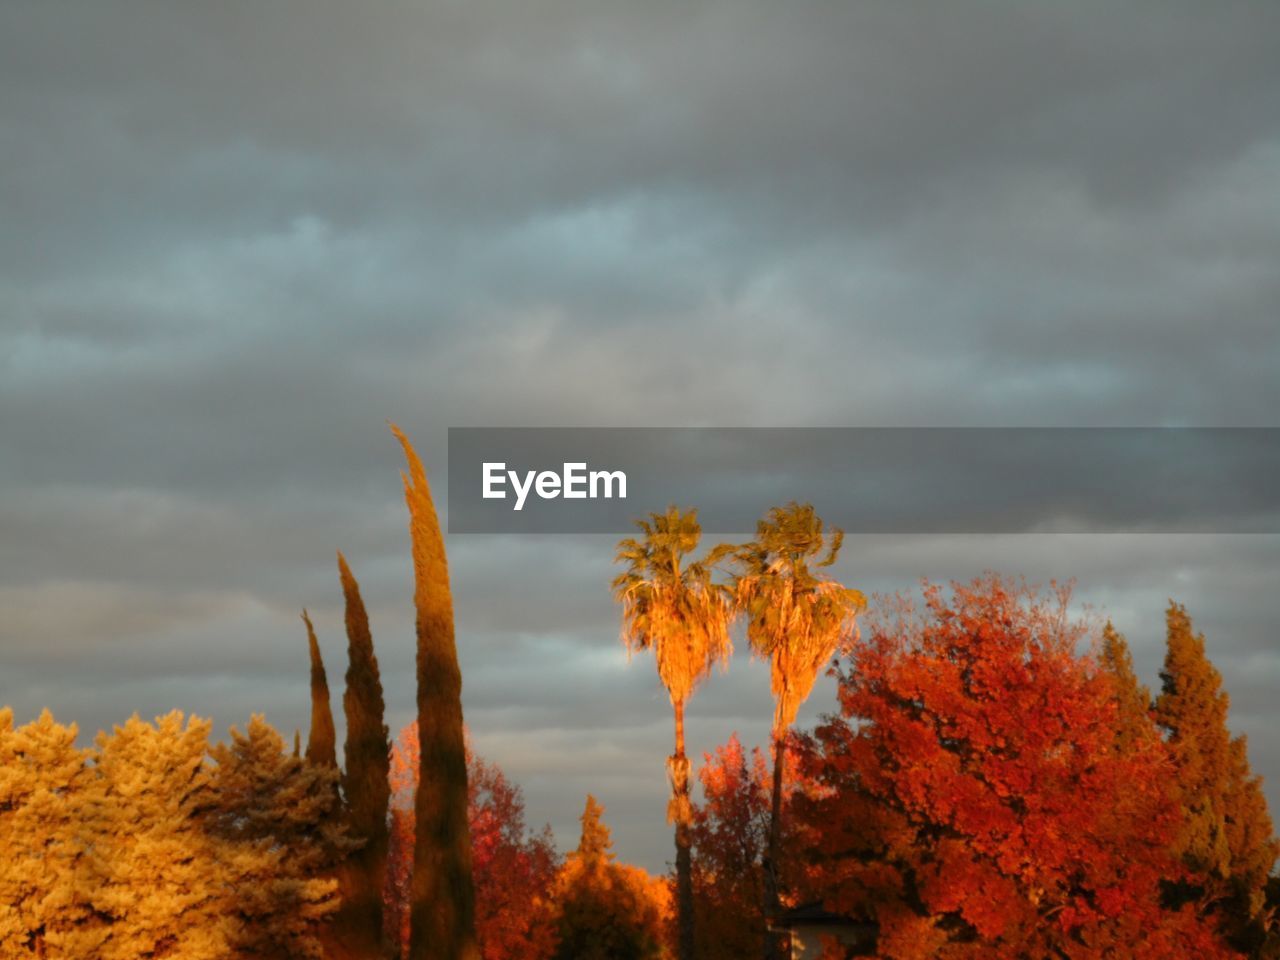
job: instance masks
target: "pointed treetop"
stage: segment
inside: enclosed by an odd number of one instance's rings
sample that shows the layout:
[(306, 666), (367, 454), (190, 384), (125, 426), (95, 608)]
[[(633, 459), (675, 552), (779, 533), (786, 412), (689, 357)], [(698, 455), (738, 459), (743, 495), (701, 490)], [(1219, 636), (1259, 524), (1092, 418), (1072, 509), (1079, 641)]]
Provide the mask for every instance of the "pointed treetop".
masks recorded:
[[(361, 595), (359, 586), (341, 550), (336, 553), (345, 605), (345, 621), (351, 653), (357, 654), (363, 660), (371, 661), (371, 668), (376, 678), (377, 672), (377, 662), (373, 652), (373, 647), (367, 612)], [(352, 670), (356, 666), (354, 662), (349, 666), (347, 677), (349, 685), (351, 681)]]
[(336, 554), (340, 577), (340, 581), (344, 591), (344, 595), (349, 594), (351, 588), (355, 586), (356, 582), (349, 565), (341, 549), (338, 549)]
[(315, 764), (336, 768), (336, 733), (330, 705), (330, 698), (326, 673), (312, 621), (304, 608), (302, 616), (307, 631), (310, 653), (312, 714), (306, 754), (307, 760)]
[[(448, 579), (446, 555), (438, 518), (422, 462), (407, 436), (396, 424), (388, 421), (390, 430), (402, 446), (409, 472), (402, 472), (406, 503), (410, 513), (411, 546), (415, 572), (415, 602), (420, 620), (424, 615), (430, 620), (451, 621), (451, 599), (447, 592)], [(430, 588), (433, 582), (437, 584), (437, 588)]]
[(1103, 629), (1101, 649), (1101, 658), (1108, 671), (1115, 674), (1133, 674), (1133, 668), (1132, 657), (1125, 637), (1116, 630), (1111, 620), (1108, 620)]
[(337, 557), (345, 605), (345, 622), (348, 639), (348, 665), (343, 703), (347, 734), (344, 750), (344, 788), (354, 819), (363, 819), (368, 829), (376, 831), (385, 819), (388, 792), (389, 744), (388, 730), (384, 722), (385, 704), (378, 661), (375, 652), (367, 613), (358, 584), (342, 552), (338, 550)]
[(1151, 716), (1152, 701), (1149, 690), (1139, 680), (1135, 672), (1131, 654), (1125, 638), (1109, 620), (1105, 625), (1099, 652), (1099, 661), (1101, 668), (1112, 684), (1117, 708), (1117, 748), (1122, 752), (1126, 752), (1139, 742), (1148, 742), (1159, 735)]
[(388, 421), (388, 426), (393, 434), (401, 444), (409, 467), (409, 473), (404, 478), (407, 491), (415, 487), (427, 487), (425, 472), (420, 459), (404, 431), (392, 421)]
[(1196, 633), (1185, 607), (1171, 600), (1167, 612), (1167, 651), (1161, 676), (1162, 692), (1156, 703), (1158, 719), (1176, 741), (1185, 736), (1200, 737), (1207, 733), (1224, 742), (1227, 738), (1226, 723), (1229, 707), (1229, 696), (1223, 688), (1221, 675), (1206, 656), (1204, 635)]
[(579, 845), (576, 851), (577, 857), (587, 864), (604, 863), (613, 860), (611, 832), (602, 819), (604, 808), (592, 794), (588, 794), (583, 813), (580, 818), (582, 829)]

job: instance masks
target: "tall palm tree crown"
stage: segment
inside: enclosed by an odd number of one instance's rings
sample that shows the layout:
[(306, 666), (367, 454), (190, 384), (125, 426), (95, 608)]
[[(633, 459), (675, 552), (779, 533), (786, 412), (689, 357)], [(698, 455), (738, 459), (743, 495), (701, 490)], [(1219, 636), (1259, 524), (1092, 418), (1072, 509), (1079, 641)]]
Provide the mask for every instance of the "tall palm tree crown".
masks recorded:
[(629, 652), (653, 650), (660, 678), (674, 704), (682, 704), (717, 663), (725, 664), (733, 650), (729, 629), (734, 613), (732, 600), (727, 591), (712, 582), (710, 565), (704, 560), (682, 564), (685, 557), (696, 549), (702, 535), (695, 510), (682, 511), (671, 505), (665, 514), (650, 514), (650, 519), (634, 521), (644, 537), (623, 539), (618, 545), (616, 561), (627, 566), (612, 582), (615, 599), (622, 604), (622, 639)]
[(843, 544), (843, 532), (837, 528), (828, 532), (812, 505), (792, 502), (783, 507), (773, 507), (757, 525), (756, 539), (731, 552), (739, 572), (735, 579), (735, 594), (747, 621), (747, 639), (754, 653), (771, 661), (771, 683), (775, 701), (774, 736), (782, 734), (791, 726), (800, 707), (811, 691), (818, 675), (840, 646), (857, 636), (856, 616), (867, 606), (863, 593), (813, 571), (833, 565)]

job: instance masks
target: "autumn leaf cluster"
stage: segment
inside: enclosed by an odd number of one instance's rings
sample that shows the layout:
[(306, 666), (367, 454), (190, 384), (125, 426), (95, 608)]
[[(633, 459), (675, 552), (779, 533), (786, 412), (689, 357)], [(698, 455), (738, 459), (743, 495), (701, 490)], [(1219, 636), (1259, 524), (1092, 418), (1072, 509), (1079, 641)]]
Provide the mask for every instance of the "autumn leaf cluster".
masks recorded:
[[(1278, 853), (1259, 780), (1249, 772), (1245, 741), (1227, 731), (1227, 696), (1184, 609), (1171, 605), (1161, 695), (1154, 700), (1136, 678), (1124, 638), (1108, 624), (1099, 637), (1090, 623), (1071, 615), (1069, 590), (1041, 591), (990, 575), (970, 584), (926, 585), (921, 601), (883, 598), (862, 639), (836, 668), (840, 711), (790, 742), (796, 772), (786, 786), (789, 809), (783, 868), (788, 904), (814, 904), (868, 933), (857, 954), (899, 960), (1055, 957), (1074, 960), (1272, 957), (1277, 945), (1267, 880)], [(767, 806), (762, 757), (746, 755), (736, 738), (708, 758), (702, 772), (705, 799), (696, 810), (698, 906), (718, 935), (699, 939), (699, 955), (708, 959), (758, 953), (762, 926), (756, 898)]]
[[(523, 793), (496, 765), (467, 750), (469, 798), (468, 811), (475, 883), (477, 941), (483, 960), (627, 960), (658, 960), (669, 955), (671, 893), (666, 881), (634, 866), (615, 862), (610, 833), (603, 820), (603, 807), (588, 796), (579, 846), (563, 859), (557, 852), (548, 827), (534, 833), (526, 824)], [(412, 723), (401, 731), (392, 754), (391, 840), (385, 901), (394, 939), (407, 948), (409, 937), (408, 910), (414, 842), (413, 796), (417, 785), (417, 725)]]
[(189, 960), (321, 958), (320, 925), (338, 906), (336, 884), (324, 874), (350, 847), (336, 813), (335, 774), (286, 753), (281, 737), (259, 717), (252, 719), (243, 733), (233, 729), (230, 743), (209, 746), (209, 723), (174, 712), (149, 724), (134, 718), (97, 738), (92, 748), (76, 747), (76, 727), (59, 725), (47, 711), (32, 723), (15, 728), (11, 710), (0, 710), (0, 948), (4, 958), (129, 960), (177, 956)]

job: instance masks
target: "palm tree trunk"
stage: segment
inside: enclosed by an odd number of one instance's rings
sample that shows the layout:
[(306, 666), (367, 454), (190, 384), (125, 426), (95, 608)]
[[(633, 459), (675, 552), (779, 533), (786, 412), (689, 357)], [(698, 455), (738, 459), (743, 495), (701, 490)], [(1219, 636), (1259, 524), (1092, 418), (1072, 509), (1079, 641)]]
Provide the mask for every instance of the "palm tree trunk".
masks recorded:
[[(774, 757), (770, 823), (766, 858), (763, 867), (763, 910), (767, 925), (775, 920), (780, 911), (780, 901), (778, 883), (778, 869), (781, 840), (781, 814), (785, 758), (786, 730), (774, 735)], [(784, 960), (782, 936), (766, 929), (764, 944), (764, 960)]]
[(692, 881), (691, 846), (688, 764), (685, 754), (684, 719), (684, 701), (674, 703), (675, 719), (675, 751), (670, 765), (673, 793), (673, 808), (675, 823), (678, 935), (678, 960), (694, 960), (694, 907)]

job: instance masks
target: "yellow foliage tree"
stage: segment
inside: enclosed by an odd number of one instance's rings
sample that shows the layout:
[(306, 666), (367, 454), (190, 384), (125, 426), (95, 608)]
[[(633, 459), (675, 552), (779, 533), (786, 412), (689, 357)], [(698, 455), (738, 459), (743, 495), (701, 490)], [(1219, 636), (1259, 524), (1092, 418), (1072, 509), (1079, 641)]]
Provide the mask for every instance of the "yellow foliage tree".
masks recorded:
[(0, 709), (0, 865), (0, 956), (8, 958), (43, 957), (62, 958), (97, 956), (108, 931), (95, 919), (93, 897), (96, 884), (92, 824), (102, 808), (103, 783), (90, 765), (90, 750), (75, 747), (77, 727), (58, 725), (47, 710), (35, 722), (15, 729), (11, 709)]
[(149, 724), (135, 717), (98, 738), (90, 750), (75, 747), (76, 728), (59, 726), (47, 712), (36, 722), (15, 730), (8, 709), (0, 711), (0, 912), (0, 955), (9, 960), (144, 960), (180, 957), (184, 960), (320, 958), (319, 925), (336, 908), (336, 883), (316, 877), (349, 848), (338, 825), (335, 772), (287, 754), (282, 738), (260, 718), (252, 719), (245, 735), (233, 730), (231, 744), (209, 750), (209, 723), (174, 712)]

